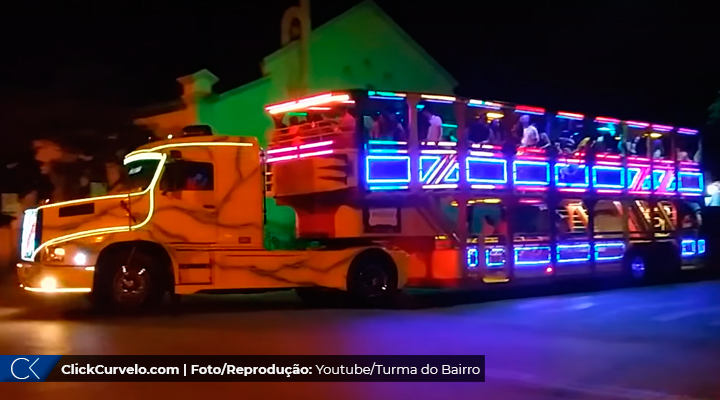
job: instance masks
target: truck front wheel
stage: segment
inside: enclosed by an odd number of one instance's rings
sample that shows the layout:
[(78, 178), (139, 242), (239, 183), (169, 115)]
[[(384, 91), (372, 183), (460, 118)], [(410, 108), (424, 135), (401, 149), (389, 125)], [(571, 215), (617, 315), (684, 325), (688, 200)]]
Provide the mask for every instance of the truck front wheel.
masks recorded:
[(130, 250), (124, 250), (116, 253), (107, 259), (105, 265), (99, 265), (99, 275), (93, 295), (96, 305), (105, 308), (110, 308), (115, 311), (135, 313), (149, 309), (161, 303), (165, 291), (162, 283), (159, 265), (151, 256)]

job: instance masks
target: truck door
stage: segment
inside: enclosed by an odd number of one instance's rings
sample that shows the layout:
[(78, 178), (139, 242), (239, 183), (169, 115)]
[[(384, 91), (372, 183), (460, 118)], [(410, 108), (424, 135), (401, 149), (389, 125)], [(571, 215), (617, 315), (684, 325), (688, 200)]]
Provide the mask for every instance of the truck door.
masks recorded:
[(162, 234), (168, 236), (167, 242), (172, 245), (191, 245), (200, 248), (207, 248), (217, 242), (217, 217), (214, 175), (214, 170), (212, 162), (199, 161), (184, 159), (169, 164), (161, 182), (161, 194), (158, 198), (154, 220), (162, 230)]

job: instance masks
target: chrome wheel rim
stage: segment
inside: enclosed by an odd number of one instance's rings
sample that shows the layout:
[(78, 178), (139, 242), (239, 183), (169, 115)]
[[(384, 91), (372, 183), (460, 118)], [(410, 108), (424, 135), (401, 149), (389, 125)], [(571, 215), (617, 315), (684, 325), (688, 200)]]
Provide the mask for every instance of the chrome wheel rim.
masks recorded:
[(118, 270), (113, 283), (113, 295), (116, 302), (120, 304), (131, 305), (141, 304), (147, 296), (150, 286), (150, 277), (148, 272), (144, 267), (123, 266)]

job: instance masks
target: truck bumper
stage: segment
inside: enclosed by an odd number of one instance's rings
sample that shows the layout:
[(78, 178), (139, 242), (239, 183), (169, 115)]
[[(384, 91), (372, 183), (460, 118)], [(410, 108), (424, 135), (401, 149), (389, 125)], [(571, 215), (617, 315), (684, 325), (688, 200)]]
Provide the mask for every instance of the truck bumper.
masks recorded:
[(17, 264), (17, 272), (19, 281), (22, 287), (27, 291), (41, 293), (88, 293), (92, 291), (94, 275), (94, 266), (88, 266), (43, 265), (39, 263), (29, 262), (21, 262)]

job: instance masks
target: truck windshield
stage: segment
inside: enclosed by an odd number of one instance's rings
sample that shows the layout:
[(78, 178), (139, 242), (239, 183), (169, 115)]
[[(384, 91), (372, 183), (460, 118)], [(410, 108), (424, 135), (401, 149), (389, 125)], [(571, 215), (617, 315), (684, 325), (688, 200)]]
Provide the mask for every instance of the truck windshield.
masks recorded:
[(139, 160), (128, 163), (125, 167), (127, 172), (127, 180), (124, 186), (125, 191), (130, 192), (141, 191), (146, 189), (150, 185), (159, 165), (159, 160)]

